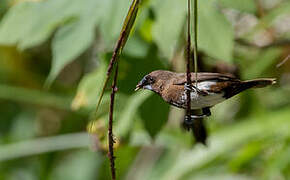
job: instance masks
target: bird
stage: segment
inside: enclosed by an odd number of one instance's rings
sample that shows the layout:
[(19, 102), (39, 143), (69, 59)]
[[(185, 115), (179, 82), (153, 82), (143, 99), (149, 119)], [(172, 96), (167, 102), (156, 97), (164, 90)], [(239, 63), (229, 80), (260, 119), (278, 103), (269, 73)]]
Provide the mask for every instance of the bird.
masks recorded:
[[(207, 134), (206, 129), (203, 123), (202, 119), (211, 115), (210, 108), (248, 89), (255, 88), (262, 88), (276, 83), (276, 78), (262, 78), (242, 81), (230, 74), (215, 73), (209, 72), (198, 72), (196, 79), (195, 73), (191, 72), (191, 84), (187, 84), (187, 73), (179, 73), (163, 70), (156, 70), (144, 76), (140, 82), (136, 86), (135, 92), (136, 90), (143, 89), (152, 91), (158, 94), (164, 101), (178, 108), (187, 109), (187, 95), (186, 90), (190, 91), (191, 104), (190, 115), (185, 115), (183, 123), (183, 127), (188, 130), (192, 129), (196, 142), (206, 144)], [(201, 110), (202, 114), (197, 115), (197, 110)]]

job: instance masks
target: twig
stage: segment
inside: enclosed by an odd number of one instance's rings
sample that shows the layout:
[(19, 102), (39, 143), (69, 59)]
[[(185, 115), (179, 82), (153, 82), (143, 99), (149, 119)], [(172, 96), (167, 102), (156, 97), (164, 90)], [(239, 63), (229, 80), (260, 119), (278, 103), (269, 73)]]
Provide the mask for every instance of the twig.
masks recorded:
[(131, 31), (135, 21), (138, 11), (141, 0), (133, 0), (133, 1), (130, 7), (125, 20), (118, 40), (114, 49), (112, 57), (110, 61), (106, 75), (107, 75), (103, 86), (102, 91), (97, 104), (95, 114), (97, 114), (97, 112), (101, 103), (105, 90), (106, 87), (110, 77), (112, 70), (114, 66), (126, 43), (129, 35)]
[(116, 67), (114, 77), (112, 85), (111, 100), (110, 104), (109, 119), (108, 135), (109, 149), (108, 156), (110, 161), (111, 173), (112, 179), (115, 180), (116, 178), (115, 164), (114, 147), (113, 148), (115, 141), (114, 142), (113, 131), (113, 119), (114, 105), (115, 95), (117, 91), (117, 84), (118, 68), (118, 64), (117, 62)]
[[(190, 31), (191, 13), (191, 5), (190, 1), (192, 0), (188, 0), (188, 9), (187, 26), (187, 52), (186, 50), (187, 56), (187, 74), (186, 72), (187, 78), (187, 84), (190, 85), (191, 85), (191, 72), (190, 68), (191, 54), (191, 35)], [(187, 105), (186, 112), (189, 119), (190, 117), (191, 103), (190, 90), (188, 89), (186, 90), (187, 100)]]
[(198, 41), (197, 37), (198, 38), (197, 36), (198, 32), (198, 9), (197, 5), (198, 7), (197, 1), (199, 0), (194, 0), (194, 50), (193, 48), (194, 56), (194, 64), (195, 80), (195, 85), (198, 89), (197, 84), (197, 73), (198, 69), (197, 71), (198, 65), (197, 67), (198, 54), (197, 56), (198, 48), (198, 44), (197, 39)]
[(118, 63), (118, 59), (126, 43), (133, 26), (135, 21), (141, 0), (133, 0), (128, 12), (125, 20), (118, 40), (114, 49), (112, 57), (110, 61), (106, 75), (106, 78), (103, 86), (102, 91), (97, 104), (96, 108), (95, 115), (97, 115), (97, 112), (102, 100), (104, 93), (106, 87), (112, 72), (112, 71), (115, 66), (115, 72), (113, 81), (112, 85), (111, 100), (110, 104), (109, 121), (108, 133), (109, 149), (108, 156), (110, 161), (111, 175), (113, 180), (117, 179), (116, 178), (115, 161), (114, 152), (113, 145), (114, 147), (113, 126), (113, 117), (114, 105), (115, 95), (117, 91), (117, 87)]
[(290, 59), (290, 54), (284, 59), (282, 60), (284, 61), (282, 61), (276, 65), (276, 68), (279, 68), (284, 64)]

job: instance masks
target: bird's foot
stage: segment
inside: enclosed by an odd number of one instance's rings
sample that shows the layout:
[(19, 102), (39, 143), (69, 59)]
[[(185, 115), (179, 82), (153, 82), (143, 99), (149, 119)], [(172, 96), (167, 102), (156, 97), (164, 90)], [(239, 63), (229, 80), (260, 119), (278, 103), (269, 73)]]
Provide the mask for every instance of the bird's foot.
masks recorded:
[(185, 129), (189, 131), (190, 129), (193, 125), (195, 120), (205, 118), (211, 116), (211, 114), (210, 107), (204, 107), (206, 108), (202, 108), (202, 114), (200, 115), (194, 115), (195, 111), (193, 110), (191, 110), (190, 115), (186, 114), (184, 118), (183, 124), (182, 124)]
[(185, 130), (186, 129), (188, 132), (190, 130), (194, 122), (194, 119), (190, 117), (192, 116), (187, 115), (185, 115), (184, 120), (182, 124)]
[(204, 114), (202, 115), (185, 115), (184, 120), (182, 124), (185, 130), (186, 129), (188, 132), (192, 127), (193, 125), (195, 120), (200, 119), (207, 117), (208, 116)]
[(201, 90), (193, 85), (191, 84), (185, 83), (184, 88), (186, 90), (193, 91), (204, 96), (208, 95), (209, 93), (205, 90)]

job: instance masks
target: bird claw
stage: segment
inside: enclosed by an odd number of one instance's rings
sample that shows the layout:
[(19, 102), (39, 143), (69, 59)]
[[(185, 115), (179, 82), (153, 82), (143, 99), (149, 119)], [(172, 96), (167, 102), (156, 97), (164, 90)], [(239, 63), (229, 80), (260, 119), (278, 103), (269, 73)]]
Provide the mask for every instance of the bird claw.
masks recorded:
[(185, 115), (184, 120), (182, 124), (184, 129), (186, 129), (188, 132), (190, 130), (193, 124), (193, 120), (195, 120), (190, 117), (192, 116)]
[(186, 83), (185, 82), (184, 88), (185, 90), (189, 90), (189, 91), (193, 90), (195, 92), (204, 96), (208, 95), (209, 93), (205, 90), (201, 90), (193, 85)]
[(191, 115), (190, 117), (193, 119), (199, 119), (204, 118), (209, 116), (205, 114), (201, 114), (203, 115)]

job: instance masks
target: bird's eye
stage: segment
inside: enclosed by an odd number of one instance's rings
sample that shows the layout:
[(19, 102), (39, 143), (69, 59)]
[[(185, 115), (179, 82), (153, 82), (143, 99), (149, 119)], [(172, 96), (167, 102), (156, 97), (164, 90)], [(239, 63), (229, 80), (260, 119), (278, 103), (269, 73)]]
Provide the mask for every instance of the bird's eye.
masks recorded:
[(151, 84), (152, 83), (154, 83), (155, 79), (154, 81), (154, 77), (153, 79), (150, 75), (148, 78), (148, 82)]

